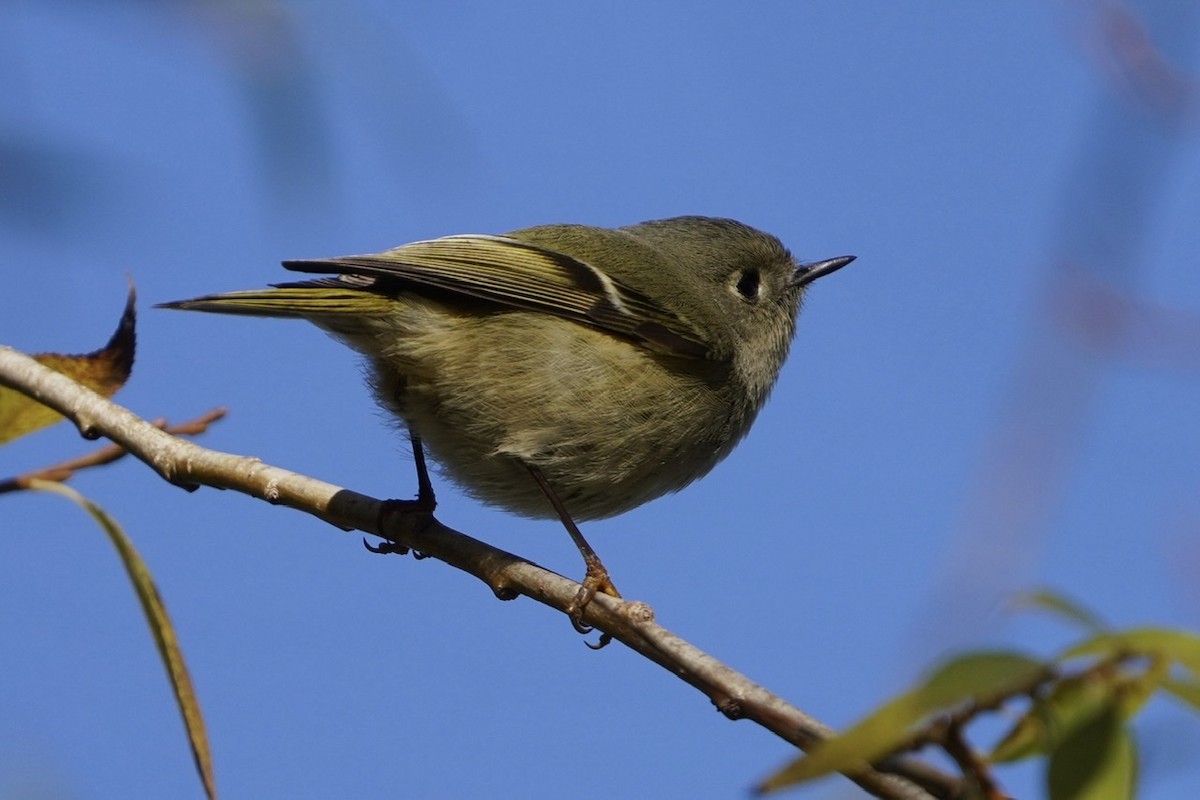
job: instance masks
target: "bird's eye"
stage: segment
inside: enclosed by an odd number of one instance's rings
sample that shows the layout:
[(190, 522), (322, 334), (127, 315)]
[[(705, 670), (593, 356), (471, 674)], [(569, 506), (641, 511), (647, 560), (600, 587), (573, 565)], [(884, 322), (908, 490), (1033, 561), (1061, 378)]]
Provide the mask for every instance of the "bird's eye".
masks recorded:
[(753, 301), (758, 299), (761, 287), (760, 275), (758, 271), (753, 269), (747, 269), (739, 275), (734, 287), (738, 294), (745, 300)]

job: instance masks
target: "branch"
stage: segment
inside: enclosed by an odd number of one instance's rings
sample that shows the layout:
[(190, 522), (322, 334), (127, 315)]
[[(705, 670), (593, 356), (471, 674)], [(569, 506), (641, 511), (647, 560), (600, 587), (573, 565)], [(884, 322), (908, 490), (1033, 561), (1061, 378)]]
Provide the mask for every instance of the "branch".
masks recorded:
[[(29, 489), (32, 481), (39, 480), (62, 483), (70, 479), (78, 470), (112, 463), (127, 455), (128, 451), (120, 445), (113, 443), (84, 455), (0, 481), (0, 494)], [(162, 419), (153, 420), (150, 424), (175, 436), (194, 436), (207, 432), (208, 426), (226, 416), (225, 408), (215, 408), (188, 422), (171, 425)]]
[[(564, 613), (581, 587), (576, 583), (535, 564), (444, 526), (429, 513), (396, 513), (388, 503), (246, 457), (212, 451), (170, 435), (128, 411), (12, 349), (0, 345), (0, 385), (6, 385), (54, 409), (73, 421), (86, 439), (107, 436), (171, 483), (193, 491), (201, 485), (232, 490), (306, 512), (344, 530), (357, 530), (383, 538), (449, 564), (484, 581), (501, 600), (524, 595)], [(643, 602), (621, 600), (598, 594), (583, 611), (584, 622), (613, 637), (701, 691), (730, 719), (749, 719), (804, 750), (832, 733), (831, 729), (655, 623), (652, 609)], [(961, 782), (919, 762), (895, 759), (848, 773), (847, 777), (876, 797), (902, 799), (958, 796)]]

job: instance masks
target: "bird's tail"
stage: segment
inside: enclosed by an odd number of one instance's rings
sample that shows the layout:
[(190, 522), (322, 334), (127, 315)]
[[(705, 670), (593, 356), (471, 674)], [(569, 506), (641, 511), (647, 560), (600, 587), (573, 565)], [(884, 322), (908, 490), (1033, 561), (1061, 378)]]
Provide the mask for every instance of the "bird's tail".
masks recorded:
[(389, 310), (392, 301), (382, 294), (339, 285), (338, 279), (319, 279), (310, 281), (277, 285), (267, 288), (210, 295), (158, 304), (158, 308), (178, 309), (262, 317), (303, 318), (310, 319), (332, 316), (383, 314)]

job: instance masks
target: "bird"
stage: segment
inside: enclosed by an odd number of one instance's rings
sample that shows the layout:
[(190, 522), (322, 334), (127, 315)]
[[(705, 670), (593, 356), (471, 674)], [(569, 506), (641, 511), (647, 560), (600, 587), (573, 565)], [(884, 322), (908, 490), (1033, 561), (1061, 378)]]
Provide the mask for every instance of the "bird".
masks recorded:
[(707, 473), (745, 436), (771, 391), (790, 348), (805, 292), (814, 281), (852, 263), (854, 255), (800, 263), (778, 238), (731, 219), (687, 215), (614, 228), (569, 224), (539, 225), (501, 234), (454, 235), (408, 243), (378, 253), (282, 262), (291, 271), (320, 277), (160, 304), (161, 308), (308, 320), (363, 356), (372, 393), (409, 433), (418, 477), (417, 507), (432, 511), (436, 499), (424, 458), (427, 449), (444, 476), (484, 503), (532, 518), (559, 518), (584, 558), (586, 574), (568, 614), (577, 629), (586, 631), (581, 612), (597, 591), (620, 597), (604, 565), (578, 528), (577, 521), (611, 517), (686, 486)]

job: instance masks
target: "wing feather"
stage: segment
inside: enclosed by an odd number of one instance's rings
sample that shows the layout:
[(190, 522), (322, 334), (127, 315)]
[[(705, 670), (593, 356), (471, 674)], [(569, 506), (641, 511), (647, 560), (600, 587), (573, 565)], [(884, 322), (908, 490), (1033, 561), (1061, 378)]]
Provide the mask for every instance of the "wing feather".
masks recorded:
[(411, 243), (382, 253), (329, 259), (284, 261), (288, 270), (319, 274), (338, 274), (343, 283), (374, 292), (419, 291), (425, 286), (509, 307), (553, 314), (642, 344), (650, 349), (672, 355), (699, 358), (712, 357), (706, 338), (692, 323), (643, 294), (622, 285), (597, 268), (577, 258), (508, 236), (461, 235)]

